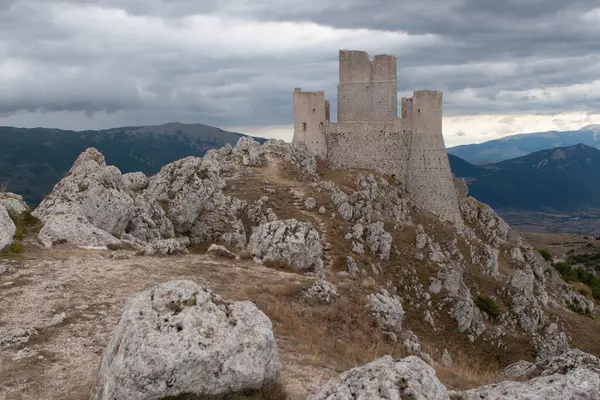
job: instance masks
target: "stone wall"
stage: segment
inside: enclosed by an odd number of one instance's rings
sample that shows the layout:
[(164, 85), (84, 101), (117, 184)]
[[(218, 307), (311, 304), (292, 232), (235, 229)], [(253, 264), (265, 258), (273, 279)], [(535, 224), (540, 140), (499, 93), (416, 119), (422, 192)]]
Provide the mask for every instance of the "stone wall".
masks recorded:
[(409, 145), (409, 155), (406, 182), (407, 189), (413, 198), (426, 209), (434, 212), (444, 219), (460, 223), (462, 222), (452, 175), (442, 133), (442, 93), (435, 91), (415, 91), (412, 100), (412, 133)]
[(411, 135), (410, 128), (406, 120), (397, 118), (393, 121), (385, 123), (359, 122), (345, 122), (333, 123), (328, 126), (326, 138), (328, 151), (327, 161), (331, 169), (342, 169), (357, 168), (372, 169), (398, 176), (403, 180), (407, 170), (408, 156), (408, 148)]
[(376, 55), (372, 62), (366, 52), (341, 50), (339, 54), (339, 62), (338, 109), (338, 122), (370, 121), (375, 122), (394, 121), (397, 117), (397, 100), (396, 57), (387, 55)]
[(325, 100), (324, 91), (310, 92), (303, 92), (300, 88), (296, 88), (294, 94), (294, 132), (293, 141), (301, 141), (305, 142), (312, 153), (325, 159), (327, 152), (325, 133), (325, 127), (327, 123), (329, 111), (329, 102)]

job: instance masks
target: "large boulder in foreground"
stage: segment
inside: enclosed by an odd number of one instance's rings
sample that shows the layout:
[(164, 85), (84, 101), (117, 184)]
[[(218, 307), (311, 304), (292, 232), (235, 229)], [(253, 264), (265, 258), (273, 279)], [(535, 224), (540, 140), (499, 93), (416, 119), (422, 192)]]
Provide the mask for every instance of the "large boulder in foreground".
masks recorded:
[(363, 366), (352, 369), (343, 373), (337, 378), (331, 380), (306, 399), (309, 400), (345, 400), (349, 399), (394, 400), (410, 399), (415, 400), (449, 400), (446, 388), (436, 377), (435, 370), (418, 357), (411, 356), (398, 360), (394, 360), (389, 356), (385, 356)]
[(7, 210), (4, 206), (0, 204), (0, 251), (4, 250), (7, 247), (12, 243), (14, 235), (16, 230), (16, 227)]
[(305, 270), (319, 270), (323, 267), (322, 254), (323, 249), (318, 231), (314, 229), (310, 223), (296, 220), (297, 219), (290, 219), (286, 220), (278, 220), (262, 224), (254, 229), (250, 238), (248, 246), (248, 250), (253, 256), (258, 258), (263, 261), (283, 261), (300, 269)]
[(136, 295), (128, 302), (121, 319), (104, 353), (96, 383), (91, 394), (92, 400), (133, 399), (156, 399), (183, 394), (193, 394), (201, 396), (216, 396), (248, 389), (257, 389), (277, 379), (281, 368), (271, 322), (253, 303), (248, 301), (230, 302), (191, 281), (185, 280), (177, 280), (164, 283)]

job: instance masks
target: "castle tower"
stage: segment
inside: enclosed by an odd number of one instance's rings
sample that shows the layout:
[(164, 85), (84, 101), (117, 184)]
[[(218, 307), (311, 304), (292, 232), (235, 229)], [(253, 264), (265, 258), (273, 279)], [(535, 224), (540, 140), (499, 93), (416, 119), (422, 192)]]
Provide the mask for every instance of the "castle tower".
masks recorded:
[(444, 219), (462, 224), (462, 217), (460, 212), (452, 175), (442, 133), (442, 93), (438, 91), (415, 91), (412, 100), (412, 107), (407, 101), (406, 108), (407, 114), (411, 107), (413, 129), (410, 142), (406, 184), (408, 190), (414, 199), (426, 209), (434, 212)]
[(368, 53), (361, 51), (340, 50), (339, 55), (338, 116), (338, 122), (389, 122), (397, 118), (397, 84), (396, 57), (388, 55), (376, 55), (371, 62)]
[(326, 128), (329, 123), (329, 111), (330, 107), (329, 102), (325, 100), (324, 91), (310, 92), (303, 92), (300, 88), (296, 88), (294, 94), (293, 108), (294, 110), (294, 132), (293, 141), (300, 141), (305, 142), (311, 152), (325, 160), (327, 153), (327, 149), (325, 135)]

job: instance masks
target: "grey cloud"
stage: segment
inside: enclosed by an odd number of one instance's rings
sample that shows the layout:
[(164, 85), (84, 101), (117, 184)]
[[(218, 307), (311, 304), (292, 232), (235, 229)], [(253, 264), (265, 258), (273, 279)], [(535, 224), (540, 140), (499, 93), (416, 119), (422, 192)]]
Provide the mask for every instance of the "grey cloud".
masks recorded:
[(455, 132), (455, 135), (461, 137), (461, 136), (465, 136), (467, 134), (463, 131), (459, 131)]
[[(108, 33), (84, 34), (76, 27), (54, 21), (47, 14), (53, 10), (58, 15), (74, 6), (93, 6), (99, 9), (121, 9), (125, 15), (159, 18), (165, 26), (183, 26), (194, 15), (217, 15), (225, 24), (210, 34), (216, 39), (244, 20), (302, 22), (310, 22), (337, 29), (367, 29), (381, 32), (404, 32), (415, 36), (410, 40), (389, 41), (384, 50), (398, 56), (399, 92), (405, 96), (415, 89), (436, 89), (444, 91), (444, 110), (449, 115), (497, 113), (508, 114), (592, 110), (600, 108), (600, 98), (588, 89), (564, 89), (578, 84), (589, 85), (600, 78), (599, 42), (600, 32), (598, 21), (584, 19), (583, 15), (598, 6), (597, 0), (558, 1), (554, 0), (423, 0), (419, 1), (379, 0), (262, 0), (201, 1), (191, 0), (73, 0), (54, 1), (0, 0), (0, 116), (22, 111), (35, 112), (79, 111), (94, 115), (89, 124), (102, 120), (96, 113), (111, 112), (130, 125), (130, 117), (167, 120), (186, 119), (216, 125), (265, 125), (290, 124), (292, 117), (292, 94), (294, 86), (308, 90), (323, 89), (334, 106), (337, 81), (337, 51), (323, 48), (321, 38), (314, 38), (296, 51), (269, 50), (268, 42), (257, 56), (249, 49), (223, 56), (216, 47), (213, 52), (201, 52), (193, 40), (211, 42), (211, 37), (185, 38), (191, 43), (183, 44), (158, 37), (154, 43), (145, 37), (144, 19), (120, 37), (111, 37), (112, 26), (95, 27)], [(381, 45), (375, 36), (361, 47), (373, 54)], [(340, 44), (352, 49), (355, 42), (340, 38)], [(150, 123), (141, 119), (137, 124)]]

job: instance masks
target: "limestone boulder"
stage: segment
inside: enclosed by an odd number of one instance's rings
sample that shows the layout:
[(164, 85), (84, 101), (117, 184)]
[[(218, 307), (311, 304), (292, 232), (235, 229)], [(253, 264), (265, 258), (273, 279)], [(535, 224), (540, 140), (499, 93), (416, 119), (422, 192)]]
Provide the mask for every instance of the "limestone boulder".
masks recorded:
[(336, 299), (339, 296), (337, 288), (334, 284), (324, 280), (319, 280), (314, 283), (304, 291), (304, 296), (309, 299), (313, 299), (325, 303), (329, 303)]
[(372, 314), (378, 322), (384, 331), (395, 333), (399, 333), (402, 329), (402, 322), (405, 316), (405, 312), (402, 305), (402, 299), (396, 295), (391, 295), (384, 289), (380, 289), (379, 291), (368, 295), (368, 305)]
[(257, 389), (278, 379), (281, 367), (271, 322), (251, 301), (231, 302), (187, 279), (167, 282), (137, 294), (126, 303), (123, 314), (105, 350), (90, 398), (94, 400), (131, 399), (150, 400), (186, 394), (202, 397), (221, 396), (250, 389)]
[(159, 202), (154, 198), (145, 196), (140, 194), (135, 197), (132, 210), (131, 217), (125, 230), (126, 233), (134, 237), (137, 242), (142, 243), (153, 243), (162, 239), (168, 239), (173, 238), (175, 234), (173, 225), (166, 215), (165, 211)]
[(7, 192), (0, 192), (0, 205), (4, 206), (12, 219), (15, 220), (30, 210), (28, 206), (21, 196), (13, 193)]
[(389, 356), (385, 356), (363, 366), (352, 369), (343, 373), (337, 378), (331, 380), (312, 394), (308, 396), (307, 400), (345, 400), (349, 399), (366, 400), (402, 400), (406, 399), (419, 400), (450, 400), (445, 387), (437, 378), (434, 369), (417, 356), (411, 356), (398, 360), (394, 360)]
[(145, 245), (135, 253), (138, 255), (150, 256), (159, 255), (164, 256), (168, 255), (185, 254), (189, 252), (187, 248), (190, 244), (189, 238), (185, 237), (181, 237), (177, 238), (167, 239), (162, 239)]
[(94, 247), (105, 248), (109, 246), (116, 246), (120, 245), (121, 241), (105, 231), (92, 225), (84, 216), (75, 214), (56, 214), (58, 215), (47, 216), (44, 224), (37, 236), (38, 240), (46, 247), (51, 247), (55, 245), (66, 243), (82, 247)]
[(314, 176), (317, 164), (315, 156), (308, 148), (304, 142), (295, 142), (289, 143), (276, 139), (270, 139), (261, 146), (263, 151), (278, 154), (289, 164), (297, 170), (304, 173), (309, 176)]
[(4, 205), (0, 204), (0, 251), (4, 250), (7, 247), (12, 243), (14, 235), (16, 231), (16, 227), (7, 210)]
[(142, 172), (133, 172), (131, 173), (127, 173), (122, 176), (124, 183), (129, 189), (132, 192), (139, 192), (147, 187), (148, 179), (146, 175)]
[(383, 222), (378, 222), (367, 225), (366, 230), (367, 231), (365, 243), (371, 252), (379, 255), (380, 259), (385, 260), (389, 260), (392, 242), (392, 237), (390, 233), (385, 231)]
[[(87, 148), (77, 159), (65, 177), (55, 185), (52, 191), (31, 214), (40, 219), (45, 225), (52, 223), (55, 229), (57, 224), (63, 224), (73, 221), (77, 222), (77, 227), (67, 228), (68, 231), (81, 231), (81, 225), (90, 225), (86, 230), (90, 231), (101, 230), (117, 238), (124, 233), (133, 208), (133, 200), (129, 195), (129, 189), (122, 178), (120, 171), (115, 166), (107, 166), (101, 153), (93, 148)], [(64, 237), (68, 242), (74, 237), (67, 233)]]
[(319, 270), (323, 267), (322, 255), (323, 249), (320, 237), (319, 232), (312, 227), (312, 224), (294, 219), (279, 220), (262, 224), (255, 228), (252, 233), (248, 245), (248, 251), (255, 257), (263, 261), (283, 261), (302, 270), (310, 270), (314, 271)]
[(220, 196), (222, 190), (225, 186), (225, 182), (220, 175), (221, 164), (210, 159), (204, 160), (198, 157), (187, 157), (164, 166), (159, 172), (149, 180), (147, 189), (143, 192), (146, 198), (154, 198), (160, 203), (164, 210), (168, 219), (172, 222), (175, 233), (186, 234), (190, 231), (203, 212), (213, 207), (214, 199)]

